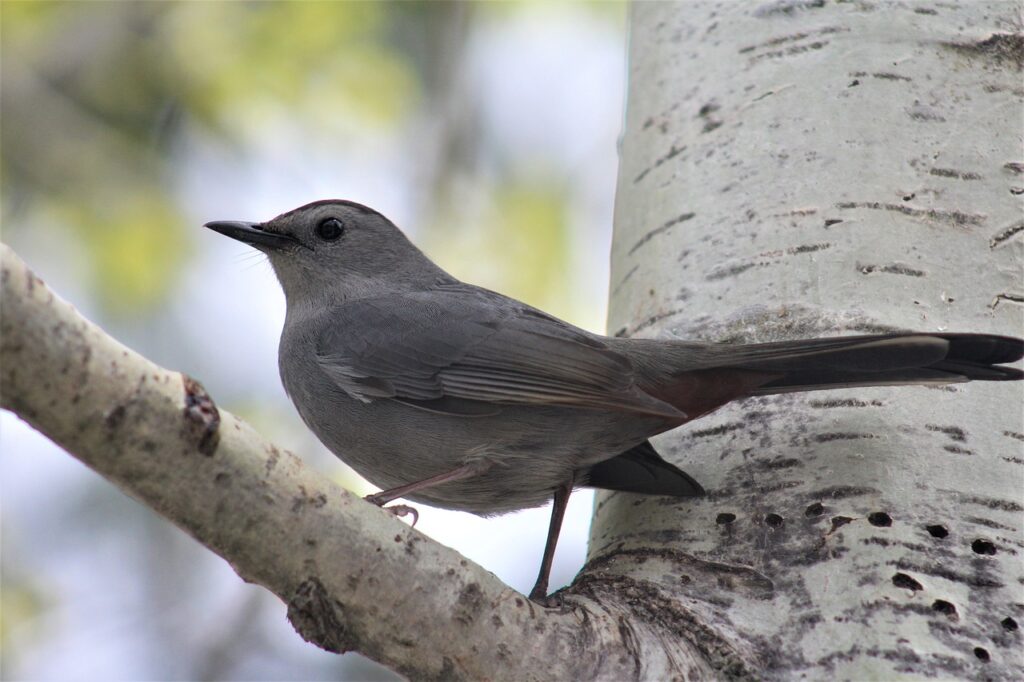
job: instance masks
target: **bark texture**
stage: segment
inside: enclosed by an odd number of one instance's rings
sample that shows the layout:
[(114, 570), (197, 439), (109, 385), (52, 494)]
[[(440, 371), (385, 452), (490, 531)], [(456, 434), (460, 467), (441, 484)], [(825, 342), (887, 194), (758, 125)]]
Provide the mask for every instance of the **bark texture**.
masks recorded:
[[(1021, 67), (1024, 50), (1018, 3), (791, 0), (774, 2), (636, 3), (632, 10), (628, 106), (617, 198), (609, 328), (612, 333), (744, 342), (908, 329), (1020, 334), (1022, 327)], [(707, 498), (683, 502), (615, 493), (598, 495), (588, 563), (578, 587), (594, 585), (641, 600), (649, 622), (675, 623), (721, 677), (750, 675), (770, 679), (893, 679), (919, 676), (1024, 680), (1021, 636), (1024, 539), (1022, 385), (973, 383), (954, 387), (857, 389), (747, 400), (656, 440), (658, 449), (708, 487)], [(640, 677), (665, 677), (641, 667)]]

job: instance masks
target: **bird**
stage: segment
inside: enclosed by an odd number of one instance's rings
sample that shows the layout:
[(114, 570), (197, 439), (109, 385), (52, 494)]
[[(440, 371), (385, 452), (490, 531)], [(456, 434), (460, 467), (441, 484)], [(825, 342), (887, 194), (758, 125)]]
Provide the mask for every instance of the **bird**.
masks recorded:
[[(603, 336), (580, 328), (508, 296), (458, 280), (434, 263), (380, 212), (352, 200), (315, 200), (265, 222), (213, 221), (204, 226), (264, 252), (285, 294), (286, 312), (277, 358), (283, 386), (306, 425), (329, 450), (380, 490), (365, 499), (379, 506), (401, 499), (487, 516), (553, 503), (545, 550), (530, 600), (546, 604), (551, 565), (570, 493), (580, 487), (684, 498), (705, 494), (697, 480), (660, 456), (648, 439), (746, 397), (861, 386), (1019, 380), (1024, 373), (1006, 365), (1024, 357), (1024, 339), (987, 334), (912, 332), (807, 339), (745, 345)], [(411, 508), (394, 504), (393, 513), (406, 514)]]

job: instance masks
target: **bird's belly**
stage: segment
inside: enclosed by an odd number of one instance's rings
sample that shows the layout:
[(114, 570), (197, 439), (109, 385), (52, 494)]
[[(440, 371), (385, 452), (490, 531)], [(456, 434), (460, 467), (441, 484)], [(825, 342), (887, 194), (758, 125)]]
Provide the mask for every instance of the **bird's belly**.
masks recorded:
[(623, 416), (601, 411), (549, 406), (501, 406), (495, 415), (466, 417), (430, 412), (386, 399), (366, 403), (353, 398), (327, 382), (319, 386), (306, 381), (303, 388), (289, 386), (285, 385), (305, 423), (325, 446), (368, 481), (384, 490), (452, 471), (468, 463), (480, 463), (481, 472), (473, 477), (434, 486), (407, 497), (417, 502), (484, 515), (498, 514), (541, 505), (550, 500), (554, 489), (568, 481), (574, 471), (617, 454), (642, 441), (655, 430), (634, 416), (619, 424)]

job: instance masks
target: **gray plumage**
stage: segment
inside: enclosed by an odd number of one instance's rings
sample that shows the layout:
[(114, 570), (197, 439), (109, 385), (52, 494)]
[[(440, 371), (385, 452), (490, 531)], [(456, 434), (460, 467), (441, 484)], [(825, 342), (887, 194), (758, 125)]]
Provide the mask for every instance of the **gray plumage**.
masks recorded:
[(390, 490), (470, 465), (462, 478), (424, 487), (406, 496), (415, 501), (487, 515), (540, 505), (567, 483), (646, 493), (685, 496), (703, 492), (694, 480), (658, 456), (646, 439), (745, 396), (851, 386), (1020, 379), (1021, 371), (997, 365), (1021, 359), (1022, 340), (998, 336), (924, 333), (822, 339), (742, 346), (709, 345), (674, 341), (609, 338), (586, 332), (518, 301), (456, 280), (432, 263), (383, 216), (369, 208), (345, 200), (312, 203), (264, 223), (216, 222), (206, 226), (260, 248), (267, 254), (287, 296), (287, 317), (281, 340), (279, 362), (283, 384), (305, 422), (330, 450), (377, 486)]

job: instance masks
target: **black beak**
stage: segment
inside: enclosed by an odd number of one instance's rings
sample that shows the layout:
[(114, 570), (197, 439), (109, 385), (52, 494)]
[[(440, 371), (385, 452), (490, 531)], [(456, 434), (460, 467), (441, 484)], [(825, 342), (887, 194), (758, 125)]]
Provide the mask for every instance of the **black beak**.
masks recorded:
[(261, 228), (260, 224), (241, 221), (212, 221), (203, 226), (232, 238), (257, 247), (264, 246), (279, 248), (297, 243), (295, 238), (289, 235), (267, 231)]

